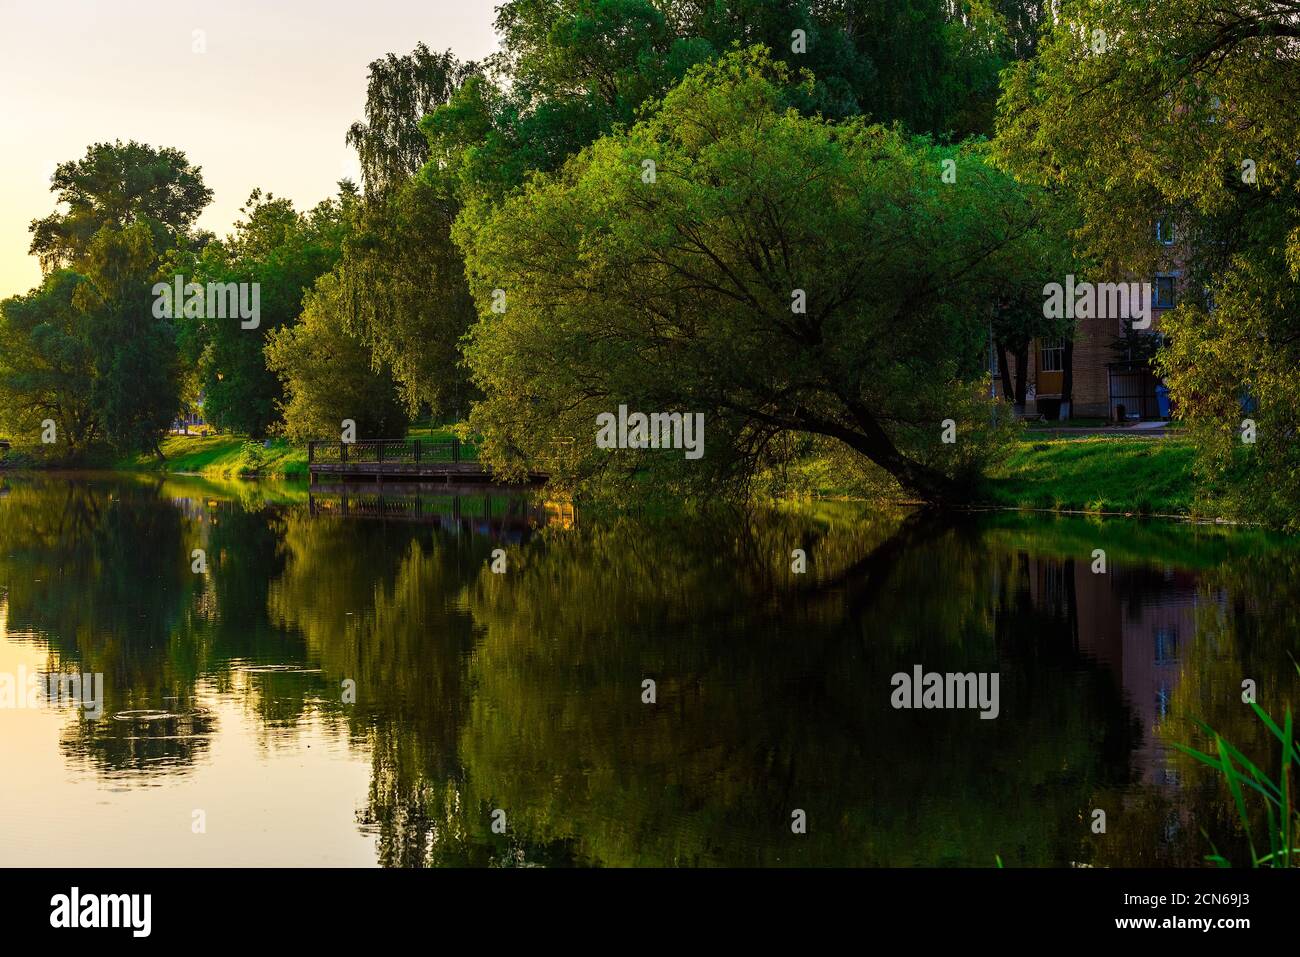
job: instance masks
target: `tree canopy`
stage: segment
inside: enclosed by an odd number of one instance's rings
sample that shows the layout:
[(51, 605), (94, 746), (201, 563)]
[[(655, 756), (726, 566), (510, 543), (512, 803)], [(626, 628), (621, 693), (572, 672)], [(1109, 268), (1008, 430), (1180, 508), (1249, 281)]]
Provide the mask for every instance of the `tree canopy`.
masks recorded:
[[(1292, 0), (1262, 0), (1227, 6), (1208, 0), (1174, 0), (1156, 5), (1104, 0), (1079, 0), (1065, 5), (1035, 59), (1016, 64), (1005, 77), (998, 155), (1022, 177), (1069, 193), (1083, 217), (1075, 238), (1081, 254), (1113, 272), (1148, 277), (1159, 267), (1179, 273), (1179, 306), (1161, 321), (1167, 344), (1157, 357), (1179, 414), (1190, 422), (1200, 450), (1199, 475), (1240, 514), (1292, 525), (1300, 497), (1300, 449), (1294, 441), (1300, 418), (1300, 169), (1295, 161), (1300, 134), (1300, 12)], [(1173, 223), (1180, 241), (1174, 262), (1155, 236), (1155, 222)], [(1256, 442), (1242, 443), (1246, 417), (1256, 424)]]
[(148, 226), (155, 249), (161, 253), (189, 231), (213, 194), (204, 184), (200, 168), (191, 165), (183, 152), (170, 148), (157, 149), (146, 144), (117, 142), (93, 144), (82, 159), (59, 163), (51, 179), (51, 191), (56, 195), (56, 203), (68, 208), (31, 223), (31, 254), (39, 256), (43, 270), (75, 264), (100, 229), (107, 226), (119, 230), (138, 222)]
[[(808, 96), (816, 85), (755, 48), (694, 69), (644, 121), (581, 152), (554, 175), (537, 177), (501, 202), (468, 208), (457, 229), (480, 314), (466, 347), (467, 360), (484, 395), (470, 422), (486, 436), (484, 455), (509, 475), (534, 466), (578, 480), (652, 468), (704, 478), (748, 473), (772, 455), (774, 437), (791, 432), (824, 435), (842, 442), (889, 472), (911, 493), (929, 499), (958, 497), (1001, 441), (997, 414), (979, 398), (991, 310), (1006, 282), (1039, 262), (1044, 214), (1036, 197), (987, 164), (978, 146), (958, 150), (858, 119), (837, 122), (804, 116), (791, 106), (791, 87)], [(703, 412), (708, 426), (706, 468), (651, 449), (611, 455), (593, 445), (596, 416), (622, 405), (647, 411)], [(944, 421), (952, 419), (962, 441), (943, 442)], [(944, 160), (956, 164), (955, 181), (943, 181)]]

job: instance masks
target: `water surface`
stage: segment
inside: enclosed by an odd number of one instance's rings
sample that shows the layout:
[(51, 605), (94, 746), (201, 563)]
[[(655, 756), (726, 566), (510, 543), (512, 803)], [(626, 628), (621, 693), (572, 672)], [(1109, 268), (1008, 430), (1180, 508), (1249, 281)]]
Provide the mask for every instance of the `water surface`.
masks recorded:
[[(0, 707), (0, 865), (991, 865), (1199, 865), (1210, 849), (1203, 828), (1225, 852), (1241, 848), (1222, 785), (1170, 746), (1197, 740), (1191, 718), (1203, 718), (1260, 761), (1273, 754), (1240, 694), (1247, 677), (1273, 713), (1298, 700), (1294, 668), (1300, 565), (1295, 547), (1252, 530), (1008, 514), (939, 519), (837, 503), (704, 517), (593, 517), (538, 497), (477, 489), (356, 491), (145, 476), (10, 476), (0, 479), (0, 675), (58, 671), (104, 675), (103, 714), (76, 707)], [(913, 669), (999, 674), (999, 717), (983, 721), (976, 710), (895, 710), (890, 677)], [(793, 550), (807, 554), (807, 573), (792, 572)], [(1096, 809), (1106, 811), (1106, 833), (1092, 831)], [(806, 815), (807, 833), (792, 833), (794, 812)]]

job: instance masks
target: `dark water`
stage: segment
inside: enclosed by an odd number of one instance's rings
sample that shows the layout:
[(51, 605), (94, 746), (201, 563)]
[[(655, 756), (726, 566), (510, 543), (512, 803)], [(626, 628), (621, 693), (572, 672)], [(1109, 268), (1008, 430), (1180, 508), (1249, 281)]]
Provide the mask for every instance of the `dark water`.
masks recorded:
[[(1275, 760), (1266, 735), (1240, 699), (1243, 679), (1256, 681), (1260, 703), (1276, 714), (1300, 700), (1290, 654), (1299, 656), (1300, 553), (1253, 530), (1011, 515), (939, 520), (840, 503), (715, 517), (604, 519), (497, 492), (349, 495), (297, 486), (219, 485), (181, 478), (13, 476), (0, 480), (0, 675), (53, 671), (103, 674), (102, 715), (76, 707), (0, 707), (0, 864), (763, 865), (992, 865), (1199, 865), (1210, 849), (1241, 851), (1227, 795), (1216, 779), (1170, 746), (1200, 740), (1190, 718), (1202, 718), (1262, 763)], [(998, 718), (983, 721), (975, 709), (893, 709), (891, 676), (913, 670), (998, 674)], [(791, 572), (792, 550), (807, 552), (807, 574)], [(1094, 549), (1106, 551), (1106, 573), (1093, 573)], [(493, 549), (503, 549), (505, 574), (492, 573)], [(1105, 833), (1092, 832), (1096, 809), (1106, 812)], [(794, 812), (806, 816), (806, 833), (792, 833)], [(207, 572), (192, 571), (201, 548)]]

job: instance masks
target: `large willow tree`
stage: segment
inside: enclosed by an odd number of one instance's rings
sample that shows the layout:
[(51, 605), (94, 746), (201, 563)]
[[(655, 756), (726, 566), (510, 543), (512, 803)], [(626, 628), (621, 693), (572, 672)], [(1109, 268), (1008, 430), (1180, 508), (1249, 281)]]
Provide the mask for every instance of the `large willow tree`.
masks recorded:
[[(748, 474), (771, 460), (777, 437), (793, 432), (831, 437), (887, 471), (909, 492), (931, 501), (964, 497), (1005, 433), (980, 390), (991, 309), (1009, 282), (1043, 269), (1038, 199), (986, 165), (977, 150), (957, 151), (856, 119), (839, 123), (804, 116), (789, 107), (790, 74), (758, 48), (695, 69), (646, 120), (581, 152), (554, 175), (536, 177), (502, 203), (467, 209), (457, 230), (481, 316), (465, 348), (468, 363), (484, 396), (470, 422), (485, 435), (484, 455), (507, 476), (534, 466), (566, 479), (621, 478), (654, 468), (662, 477), (703, 481)], [(631, 410), (705, 414), (706, 454), (693, 462), (677, 451), (596, 449), (596, 416), (624, 404)]]

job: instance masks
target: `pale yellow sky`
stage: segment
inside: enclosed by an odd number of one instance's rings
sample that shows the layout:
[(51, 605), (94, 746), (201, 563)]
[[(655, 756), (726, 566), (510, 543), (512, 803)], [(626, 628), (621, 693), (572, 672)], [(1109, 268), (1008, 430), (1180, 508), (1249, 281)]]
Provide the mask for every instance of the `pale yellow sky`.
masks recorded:
[[(56, 163), (82, 156), (92, 142), (132, 139), (183, 150), (216, 195), (198, 224), (224, 236), (255, 185), (307, 207), (333, 193), (339, 177), (359, 178), (354, 154), (343, 142), (348, 125), (363, 116), (367, 63), (389, 52), (408, 53), (420, 40), (436, 51), (450, 47), (461, 59), (479, 59), (497, 48), (492, 28), (496, 0), (261, 0), (0, 0), (0, 298), (27, 290), (40, 282), (39, 264), (27, 254), (30, 221), (53, 210), (49, 179)], [(202, 30), (207, 52), (194, 53), (196, 30)]]

